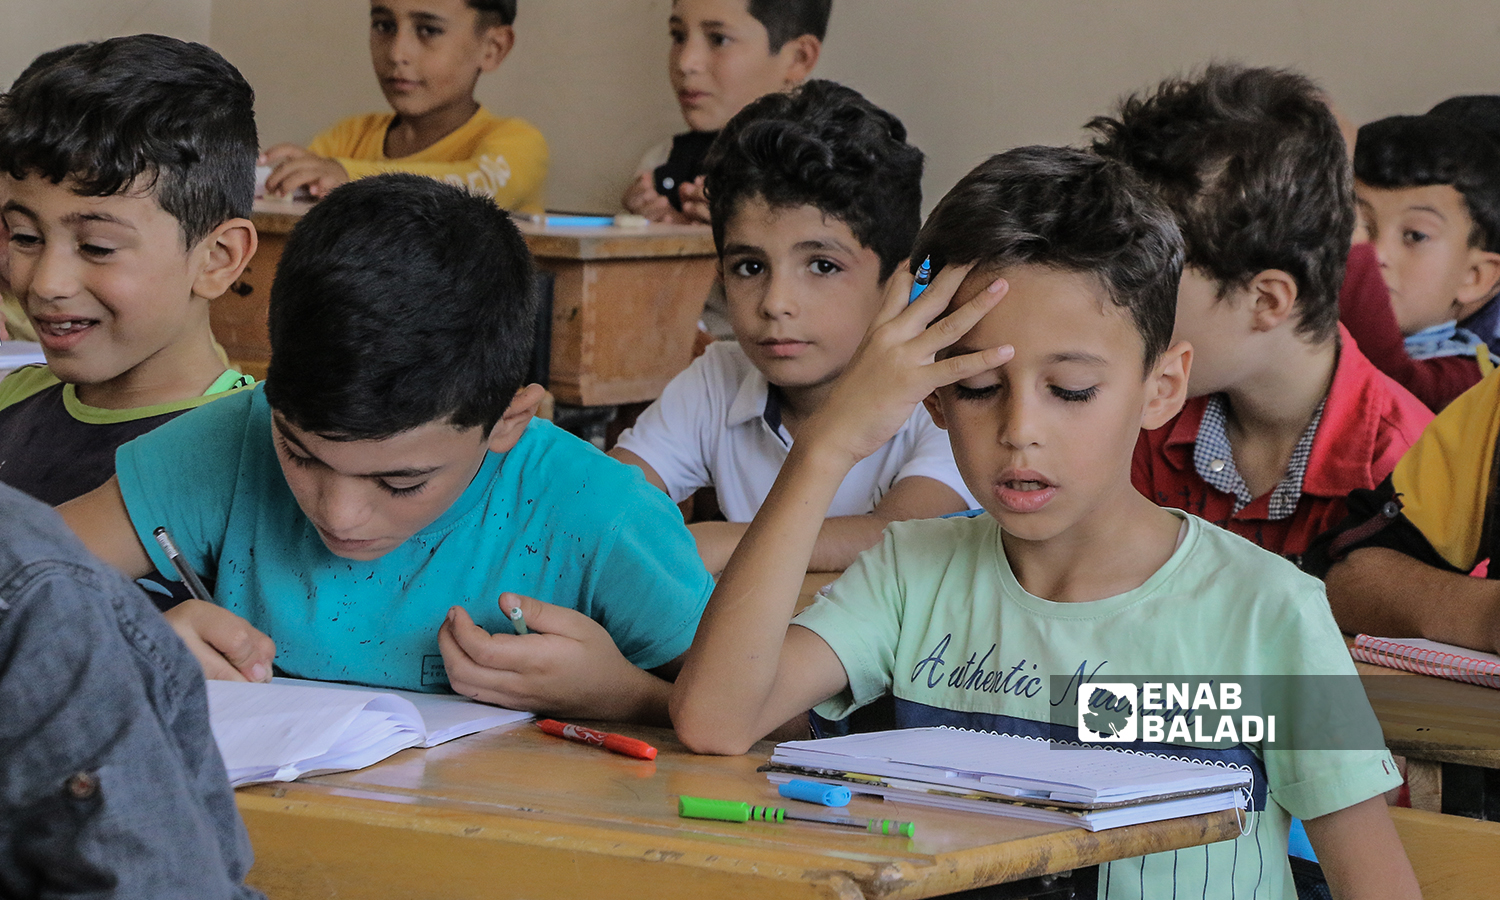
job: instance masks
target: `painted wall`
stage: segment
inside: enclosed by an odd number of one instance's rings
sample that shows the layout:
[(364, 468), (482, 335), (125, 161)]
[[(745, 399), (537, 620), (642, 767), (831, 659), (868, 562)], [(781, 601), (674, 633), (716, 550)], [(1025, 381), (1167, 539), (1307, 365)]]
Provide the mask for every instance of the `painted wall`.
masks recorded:
[[(928, 157), (928, 206), (962, 173), (990, 153), (1023, 143), (1078, 141), (1082, 122), (1106, 110), (1120, 94), (1213, 59), (1298, 66), (1317, 78), (1355, 122), (1425, 108), (1456, 93), (1500, 92), (1500, 23), (1491, 1), (1447, 0), (1441, 4), (1385, 0), (898, 0), (838, 0), (819, 74), (850, 84), (902, 117)], [(481, 81), (478, 97), (496, 112), (528, 118), (546, 133), (553, 150), (549, 200), (553, 208), (610, 209), (643, 149), (682, 127), (665, 78), (667, 0), (521, 0), (517, 48), (500, 70)], [(7, 83), (35, 52), (70, 40), (150, 29), (208, 41), (241, 68), (259, 93), (258, 114), (264, 142), (305, 141), (342, 116), (384, 107), (366, 58), (367, 5), (361, 0), (0, 0), (0, 83)]]

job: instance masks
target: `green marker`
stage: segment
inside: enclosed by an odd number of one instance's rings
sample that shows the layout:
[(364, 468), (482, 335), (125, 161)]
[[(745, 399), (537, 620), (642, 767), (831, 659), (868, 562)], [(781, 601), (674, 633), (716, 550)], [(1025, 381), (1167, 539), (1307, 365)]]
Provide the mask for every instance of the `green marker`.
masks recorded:
[(512, 623), (515, 634), (520, 635), (525, 635), (529, 634), (529, 630), (526, 624), (522, 610), (518, 605), (509, 610), (508, 617)]
[(862, 819), (840, 816), (819, 816), (788, 812), (782, 807), (755, 806), (742, 802), (684, 796), (679, 796), (679, 817), (744, 823), (750, 821), (782, 822), (786, 820), (803, 821), (859, 828), (875, 834), (914, 837), (914, 823), (893, 821), (888, 819)]

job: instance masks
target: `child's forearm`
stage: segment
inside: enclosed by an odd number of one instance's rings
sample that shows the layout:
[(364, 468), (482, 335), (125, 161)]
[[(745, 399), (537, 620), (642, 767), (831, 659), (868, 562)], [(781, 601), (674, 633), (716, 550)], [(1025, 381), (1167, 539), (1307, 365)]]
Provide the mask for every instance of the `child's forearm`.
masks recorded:
[(854, 460), (810, 442), (796, 443), (777, 480), (718, 581), (674, 689), (671, 701), (672, 720), (681, 740), (697, 752), (739, 752), (799, 711), (768, 703), (775, 688), (789, 622), (828, 507)]

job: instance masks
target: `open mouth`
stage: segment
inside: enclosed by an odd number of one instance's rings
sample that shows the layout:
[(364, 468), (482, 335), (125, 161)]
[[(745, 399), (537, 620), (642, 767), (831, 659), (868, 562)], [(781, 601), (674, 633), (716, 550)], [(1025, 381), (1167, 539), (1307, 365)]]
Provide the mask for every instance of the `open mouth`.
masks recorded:
[(65, 319), (34, 319), (36, 330), (44, 346), (60, 349), (67, 348), (78, 342), (89, 331), (100, 324), (100, 320), (80, 318), (67, 318)]
[(1057, 486), (1041, 478), (1034, 473), (1020, 473), (997, 481), (994, 491), (997, 501), (1008, 510), (1019, 513), (1034, 513), (1046, 506), (1057, 492)]

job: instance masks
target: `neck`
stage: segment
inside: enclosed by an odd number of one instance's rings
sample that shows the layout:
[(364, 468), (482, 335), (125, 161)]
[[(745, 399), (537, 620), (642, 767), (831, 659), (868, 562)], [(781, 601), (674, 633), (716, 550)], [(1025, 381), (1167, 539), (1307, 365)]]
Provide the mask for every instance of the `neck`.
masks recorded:
[(432, 146), (465, 124), (479, 108), (479, 104), (471, 96), (433, 110), (420, 116), (397, 115), (387, 132), (386, 155), (392, 157), (408, 156)]
[(1004, 532), (1001, 539), (1008, 562), (1019, 583), (1028, 593), (1055, 602), (1086, 602), (1115, 596), (1138, 588), (1168, 561), (1175, 551), (1182, 521), (1135, 491), (1126, 472), (1113, 492), (1063, 533), (1048, 539), (1029, 541)]
[(770, 389), (776, 391), (780, 399), (782, 423), (790, 435), (795, 439), (799, 426), (819, 410), (830, 395), (834, 382), (831, 380), (822, 384), (805, 387), (787, 388), (773, 385)]
[(1230, 407), (1228, 416), (1232, 440), (1238, 436), (1257, 441), (1295, 442), (1301, 437), (1313, 415), (1328, 393), (1338, 358), (1338, 338), (1315, 344), (1309, 344), (1290, 336), (1280, 352), (1272, 352), (1266, 356), (1266, 363), (1257, 373), (1224, 392)]
[(108, 381), (77, 385), (75, 389), (78, 400), (86, 405), (106, 409), (133, 409), (199, 398), (225, 370), (205, 321), (205, 327), (191, 340), (178, 341), (163, 348), (123, 373)]

